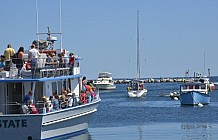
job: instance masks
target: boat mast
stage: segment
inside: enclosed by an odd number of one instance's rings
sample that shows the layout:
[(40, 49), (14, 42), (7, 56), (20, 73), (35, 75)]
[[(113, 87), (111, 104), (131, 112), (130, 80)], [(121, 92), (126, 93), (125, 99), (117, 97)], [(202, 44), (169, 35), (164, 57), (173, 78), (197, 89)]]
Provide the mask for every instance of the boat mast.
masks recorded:
[(137, 10), (137, 80), (141, 79), (140, 78), (140, 64), (139, 51), (139, 10)]

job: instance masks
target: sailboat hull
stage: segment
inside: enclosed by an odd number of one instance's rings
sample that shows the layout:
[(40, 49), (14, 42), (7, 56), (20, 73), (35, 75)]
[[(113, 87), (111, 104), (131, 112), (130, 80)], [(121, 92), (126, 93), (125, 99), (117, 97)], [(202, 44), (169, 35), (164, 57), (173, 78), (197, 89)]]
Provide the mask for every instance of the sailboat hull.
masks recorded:
[(128, 96), (131, 97), (142, 97), (146, 95), (147, 93), (147, 89), (142, 89), (144, 90), (132, 90), (128, 91)]

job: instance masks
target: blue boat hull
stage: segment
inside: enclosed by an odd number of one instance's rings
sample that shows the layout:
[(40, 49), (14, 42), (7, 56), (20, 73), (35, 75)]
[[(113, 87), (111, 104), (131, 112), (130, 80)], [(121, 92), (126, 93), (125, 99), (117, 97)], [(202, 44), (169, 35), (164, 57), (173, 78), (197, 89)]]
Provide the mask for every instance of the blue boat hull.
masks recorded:
[(180, 96), (180, 103), (183, 105), (196, 105), (200, 103), (203, 104), (209, 104), (210, 102), (210, 95), (194, 91), (190, 91), (186, 93), (181, 93)]

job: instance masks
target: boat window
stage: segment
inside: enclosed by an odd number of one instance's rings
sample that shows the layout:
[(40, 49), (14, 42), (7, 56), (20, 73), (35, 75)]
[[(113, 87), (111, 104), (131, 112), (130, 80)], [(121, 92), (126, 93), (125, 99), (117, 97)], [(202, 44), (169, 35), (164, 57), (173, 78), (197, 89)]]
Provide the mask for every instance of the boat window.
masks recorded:
[(199, 85), (195, 85), (195, 89), (199, 89)]
[(66, 90), (67, 88), (67, 83), (65, 78), (63, 81), (63, 88), (62, 89)]
[(204, 89), (206, 88), (206, 85), (202, 85), (201, 88)]
[(52, 82), (52, 93), (55, 93), (57, 91), (56, 82)]
[(183, 84), (182, 89), (187, 89), (187, 85), (184, 85)]
[(43, 83), (41, 82), (37, 82), (35, 86), (35, 90), (34, 94), (35, 98), (36, 101), (40, 101), (43, 95)]
[(189, 85), (189, 89), (193, 89), (193, 85)]
[(22, 83), (8, 83), (7, 90), (8, 96), (7, 101), (6, 105), (7, 103), (7, 113), (11, 114), (15, 114), (20, 113), (21, 108), (20, 107), (19, 103), (22, 103), (22, 94), (23, 92), (22, 87)]
[(62, 81), (58, 81), (58, 95), (62, 93), (63, 85), (62, 86)]
[(71, 89), (71, 79), (68, 79), (68, 88)]

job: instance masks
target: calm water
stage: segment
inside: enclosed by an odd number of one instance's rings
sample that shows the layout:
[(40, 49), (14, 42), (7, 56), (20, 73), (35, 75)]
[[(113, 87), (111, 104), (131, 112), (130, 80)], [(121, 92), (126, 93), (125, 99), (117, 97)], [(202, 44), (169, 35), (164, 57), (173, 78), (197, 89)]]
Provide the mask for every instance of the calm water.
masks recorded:
[(162, 139), (172, 140), (176, 139), (181, 140), (218, 140), (218, 90), (211, 93), (211, 103), (202, 107), (194, 106), (180, 106), (180, 102), (175, 100), (171, 100), (166, 94), (173, 91), (178, 91), (180, 83), (148, 83), (144, 85), (148, 88), (148, 94), (143, 98), (128, 98), (126, 91), (126, 85), (124, 84), (117, 85), (117, 89), (110, 91), (100, 91), (102, 101), (99, 106), (97, 113), (95, 113), (91, 120), (88, 131), (87, 133), (70, 139), (74, 140), (112, 140), (146, 140), (151, 139), (164, 140)]

